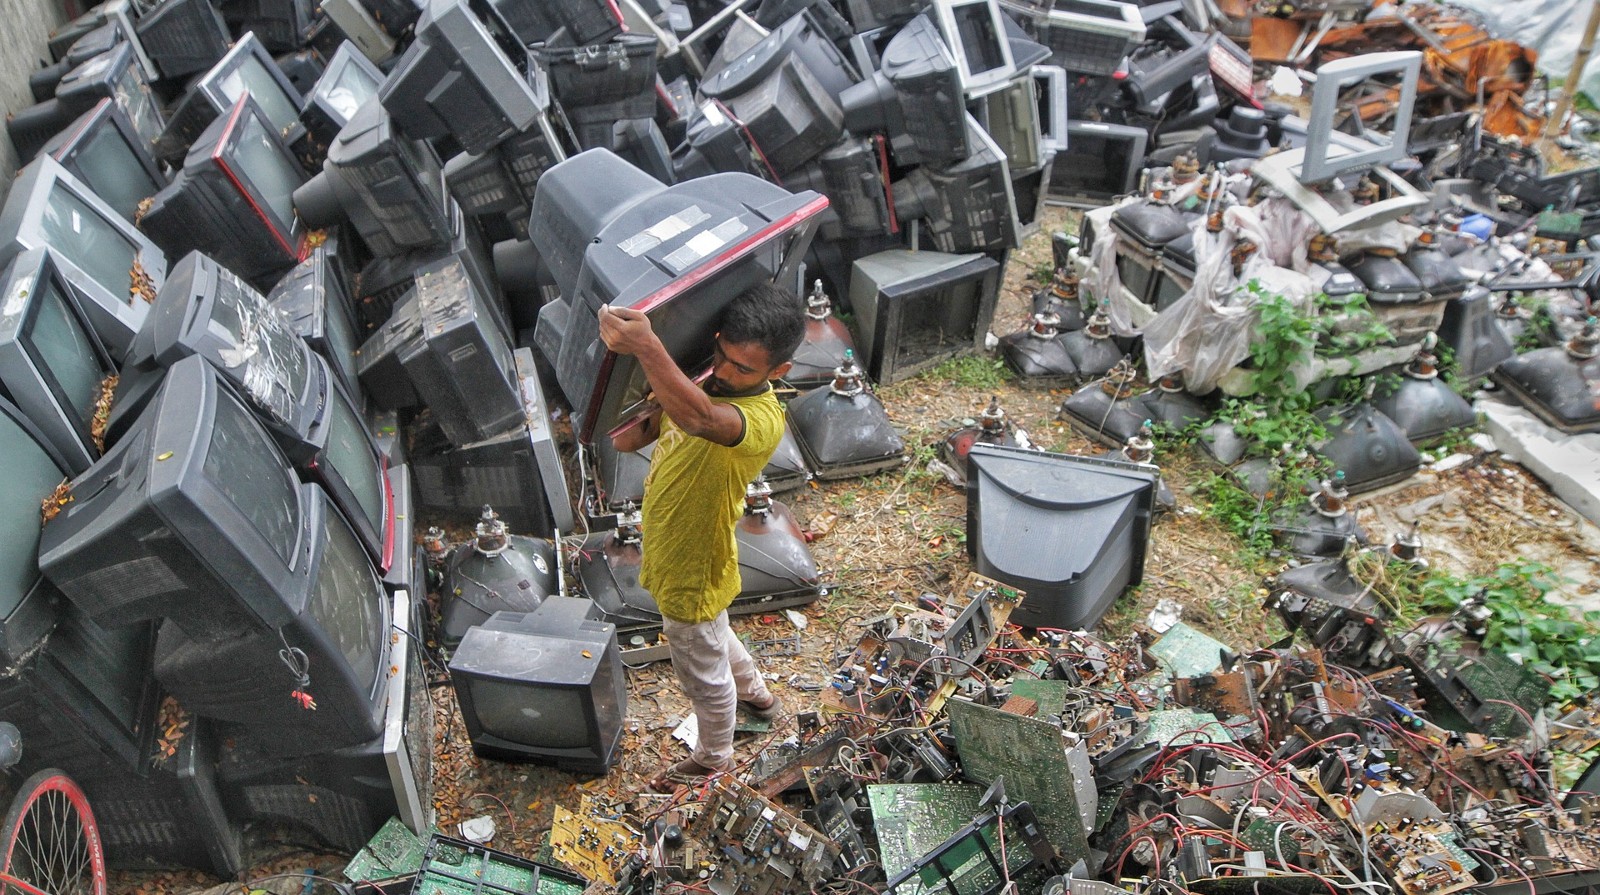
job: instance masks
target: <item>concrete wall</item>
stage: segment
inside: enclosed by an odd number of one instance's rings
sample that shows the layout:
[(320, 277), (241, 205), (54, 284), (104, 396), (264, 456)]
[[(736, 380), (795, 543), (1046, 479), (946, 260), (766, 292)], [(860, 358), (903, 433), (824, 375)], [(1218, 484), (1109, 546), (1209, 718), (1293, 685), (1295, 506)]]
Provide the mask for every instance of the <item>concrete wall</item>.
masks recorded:
[[(6, 116), (34, 104), (27, 85), (27, 76), (49, 58), (46, 43), (49, 33), (66, 19), (57, 0), (0, 0), (0, 111)], [(0, 136), (0, 170), (8, 175), (0, 178), (0, 202), (4, 199), (18, 165), (18, 159), (8, 136)]]

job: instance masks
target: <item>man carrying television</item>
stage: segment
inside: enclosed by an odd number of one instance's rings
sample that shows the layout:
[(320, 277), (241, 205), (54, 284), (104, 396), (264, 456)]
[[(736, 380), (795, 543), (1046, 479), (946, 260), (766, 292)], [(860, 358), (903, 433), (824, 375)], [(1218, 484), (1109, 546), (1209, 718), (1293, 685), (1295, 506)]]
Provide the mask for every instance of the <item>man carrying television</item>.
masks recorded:
[(654, 332), (646, 314), (630, 308), (604, 306), (599, 311), (600, 336), (610, 350), (637, 358), (660, 409), (643, 423), (613, 438), (618, 451), (632, 451), (656, 441), (644, 490), (643, 521), (644, 549), (640, 579), (658, 603), (675, 673), (693, 705), (698, 725), (698, 742), (690, 758), (664, 770), (651, 781), (651, 788), (666, 792), (677, 782), (731, 769), (736, 710), (741, 706), (763, 720), (779, 716), (782, 704), (768, 690), (755, 662), (730, 628), (726, 610), (741, 589), (734, 529), (741, 517), (747, 484), (764, 469), (784, 433), (784, 413), (769, 382), (785, 374), (804, 335), (804, 308), (798, 296), (786, 289), (761, 283), (745, 291), (726, 308), (714, 339), (713, 368), (703, 387), (695, 384), (678, 366)]

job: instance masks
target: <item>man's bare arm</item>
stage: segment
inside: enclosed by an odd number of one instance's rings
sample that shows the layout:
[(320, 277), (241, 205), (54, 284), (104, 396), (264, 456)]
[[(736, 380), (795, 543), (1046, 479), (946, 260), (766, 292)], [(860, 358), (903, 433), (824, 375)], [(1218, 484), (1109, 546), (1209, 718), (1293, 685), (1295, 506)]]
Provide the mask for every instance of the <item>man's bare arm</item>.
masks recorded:
[(639, 424), (619, 433), (612, 439), (614, 447), (620, 452), (636, 451), (654, 442), (660, 435), (660, 409), (658, 408)]
[(727, 446), (736, 445), (743, 438), (744, 422), (742, 415), (732, 406), (715, 402), (680, 369), (654, 332), (646, 315), (634, 309), (605, 306), (599, 312), (600, 334), (607, 347), (618, 353), (632, 355), (639, 362), (661, 408), (687, 434)]

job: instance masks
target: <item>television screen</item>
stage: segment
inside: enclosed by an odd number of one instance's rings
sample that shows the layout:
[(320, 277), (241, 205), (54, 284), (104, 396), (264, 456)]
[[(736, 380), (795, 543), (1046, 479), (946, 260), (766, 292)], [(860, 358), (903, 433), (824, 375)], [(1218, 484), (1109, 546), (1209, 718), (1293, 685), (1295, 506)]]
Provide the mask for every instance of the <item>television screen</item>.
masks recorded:
[(59, 614), (53, 595), (53, 587), (42, 580), (37, 559), (40, 539), (40, 506), (68, 476), (60, 455), (51, 448), (41, 432), (12, 404), (0, 399), (0, 450), (6, 459), (8, 473), (0, 482), (0, 518), (12, 536), (0, 540), (0, 658), (8, 668), (54, 626)]
[(0, 389), (34, 421), (75, 474), (85, 471), (99, 454), (95, 421), (106, 378), (116, 373), (116, 367), (82, 314), (70, 288), (51, 259), (50, 249), (31, 249), (18, 255), (0, 278)]
[(114, 357), (126, 350), (146, 315), (149, 301), (165, 279), (166, 258), (158, 248), (85, 185), (48, 156), (37, 158), (16, 177), (0, 216), (0, 263), (29, 248), (48, 246), (54, 251), (54, 261), (76, 294), (93, 328)]
[[(310, 478), (324, 485), (333, 501), (345, 515), (381, 573), (389, 569), (395, 553), (395, 510), (385, 462), (353, 402), (341, 384), (324, 374), (327, 390), (316, 427), (297, 443), (285, 443), (285, 449)], [(408, 545), (400, 544), (401, 561), (408, 561), (405, 552)], [(315, 357), (317, 365), (325, 367), (327, 362)]]
[(295, 215), (292, 194), (306, 178), (287, 146), (280, 140), (251, 94), (245, 93), (230, 108), (228, 115), (213, 122), (191, 147), (179, 177), (156, 197), (141, 217), (140, 227), (173, 256), (201, 250), (252, 282), (274, 282), (301, 258), (305, 233)]
[(73, 482), (74, 498), (46, 528), (40, 551), (40, 566), (65, 594), (100, 624), (114, 626), (155, 618), (167, 618), (196, 638), (211, 638), (285, 624), (303, 612), (310, 587), (308, 562), (313, 485), (302, 486), (267, 432), (203, 359), (194, 356), (170, 368), (155, 401), (106, 455)]
[(469, 629), (450, 661), (451, 676), (474, 749), (485, 757), (552, 762), (565, 770), (603, 774), (615, 759), (626, 702), (626, 689), (614, 625), (587, 618), (596, 609), (590, 601), (551, 595), (532, 613), (496, 612), (485, 624)]
[(340, 131), (363, 105), (376, 94), (384, 78), (383, 73), (349, 41), (343, 41), (306, 97), (299, 115), (316, 150), (315, 154), (318, 164)]
[(282, 138), (290, 139), (299, 124), (299, 110), (304, 99), (278, 68), (266, 50), (252, 33), (245, 33), (223, 59), (195, 85), (194, 89), (207, 92), (219, 112), (232, 107), (248, 91)]
[(148, 150), (148, 146), (119, 107), (107, 97), (49, 142), (43, 151), (91, 188), (109, 205), (131, 223), (141, 201), (156, 194), (166, 184), (167, 180)]
[(57, 86), (56, 97), (64, 108), (75, 115), (91, 109), (101, 98), (109, 98), (118, 105), (148, 147), (160, 136), (164, 123), (158, 101), (146, 81), (131, 44), (121, 43), (110, 50), (85, 62), (67, 74)]
[[(205, 637), (194, 636), (181, 626), (163, 625), (158, 638), (155, 661), (156, 678), (192, 712), (243, 726), (254, 742), (276, 755), (306, 754), (365, 743), (382, 733), (387, 691), (390, 637), (389, 598), (371, 562), (340, 513), (315, 486), (307, 486), (312, 537), (309, 552), (310, 587), (301, 612), (279, 626), (242, 628)], [(302, 691), (315, 701), (314, 709), (286, 696), (287, 691)]]
[(214, 66), (197, 80), (172, 111), (171, 116), (156, 145), (157, 154), (164, 161), (175, 164), (183, 159), (189, 147), (216, 118), (231, 109), (246, 92), (250, 94), (285, 144), (293, 144), (304, 132), (298, 116), (304, 98), (283, 73), (255, 35), (247, 32), (236, 41), (232, 49)]

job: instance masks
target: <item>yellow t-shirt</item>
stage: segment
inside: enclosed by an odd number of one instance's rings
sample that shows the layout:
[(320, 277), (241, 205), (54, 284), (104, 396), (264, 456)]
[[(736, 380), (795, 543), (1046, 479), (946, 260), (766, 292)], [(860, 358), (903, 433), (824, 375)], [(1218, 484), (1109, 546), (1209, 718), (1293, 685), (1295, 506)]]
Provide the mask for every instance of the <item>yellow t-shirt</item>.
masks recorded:
[(731, 404), (744, 416), (744, 433), (739, 443), (729, 447), (689, 435), (663, 415), (661, 428), (644, 485), (643, 550), (640, 583), (651, 592), (662, 615), (680, 622), (708, 621), (726, 609), (741, 589), (734, 529), (742, 516), (746, 486), (763, 470), (783, 435), (784, 411), (770, 387), (758, 395), (739, 397), (713, 397), (713, 402)]

